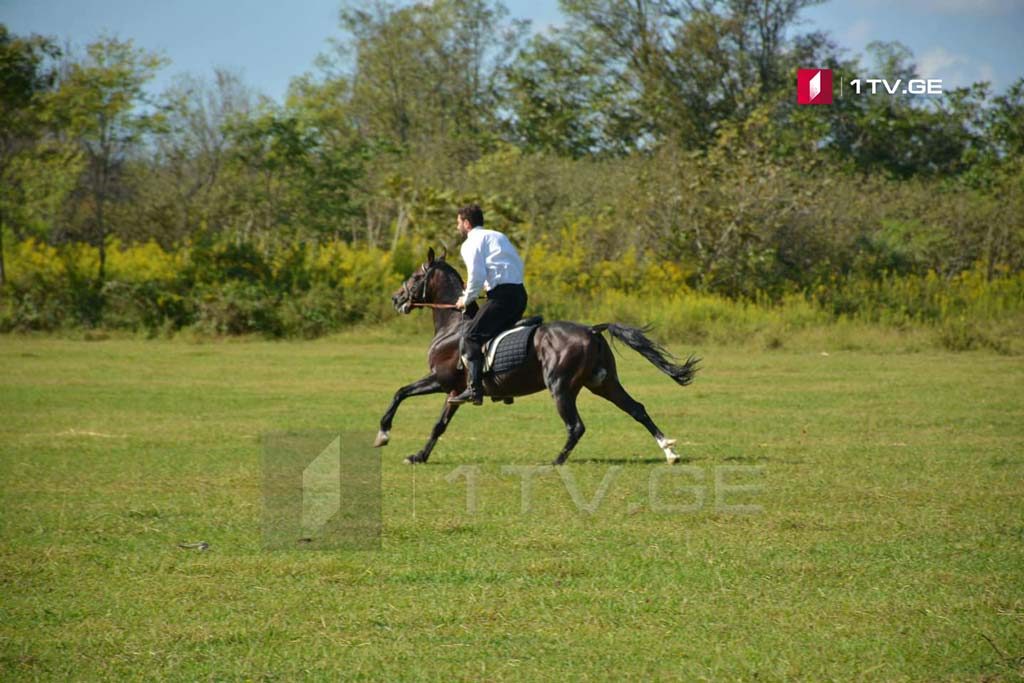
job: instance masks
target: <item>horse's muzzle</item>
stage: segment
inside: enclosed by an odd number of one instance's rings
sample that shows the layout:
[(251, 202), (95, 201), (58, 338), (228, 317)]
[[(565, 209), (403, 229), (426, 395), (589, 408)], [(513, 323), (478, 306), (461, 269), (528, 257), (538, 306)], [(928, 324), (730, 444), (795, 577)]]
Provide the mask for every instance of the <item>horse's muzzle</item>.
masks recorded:
[(401, 314), (408, 314), (411, 310), (412, 307), (410, 302), (406, 296), (394, 295), (392, 299), (393, 306), (396, 311)]

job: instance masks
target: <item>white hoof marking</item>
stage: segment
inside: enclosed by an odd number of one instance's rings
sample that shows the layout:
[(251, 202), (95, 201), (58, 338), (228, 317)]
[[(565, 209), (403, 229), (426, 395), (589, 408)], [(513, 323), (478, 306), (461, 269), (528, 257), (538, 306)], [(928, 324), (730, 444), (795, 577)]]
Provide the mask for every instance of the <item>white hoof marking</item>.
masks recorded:
[(674, 464), (680, 460), (680, 456), (674, 451), (673, 447), (676, 443), (676, 439), (658, 438), (656, 440), (659, 446), (663, 451), (669, 464)]

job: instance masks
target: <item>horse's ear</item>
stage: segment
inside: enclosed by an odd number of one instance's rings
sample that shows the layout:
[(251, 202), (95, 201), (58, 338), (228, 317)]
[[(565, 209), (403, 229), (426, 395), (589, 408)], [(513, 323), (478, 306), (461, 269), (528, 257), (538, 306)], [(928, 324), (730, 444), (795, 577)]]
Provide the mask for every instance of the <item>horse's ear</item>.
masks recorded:
[(432, 264), (435, 260), (435, 254), (434, 250), (431, 246), (428, 250), (427, 260), (428, 264)]
[(448, 250), (448, 246), (446, 242), (442, 241), (442, 245), (443, 249), (442, 254), (439, 258), (440, 261), (445, 261), (447, 256)]

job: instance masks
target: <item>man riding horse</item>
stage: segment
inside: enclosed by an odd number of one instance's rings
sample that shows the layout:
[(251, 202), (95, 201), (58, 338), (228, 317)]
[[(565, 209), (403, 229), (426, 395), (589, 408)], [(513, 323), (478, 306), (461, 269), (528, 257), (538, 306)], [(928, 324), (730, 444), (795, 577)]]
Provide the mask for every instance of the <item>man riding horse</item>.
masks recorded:
[[(522, 315), (527, 299), (522, 283), (522, 263), (511, 244), (501, 233), (483, 229), (483, 212), (475, 204), (458, 210), (459, 232), (466, 236), (462, 249), (470, 279), (465, 285), (459, 272), (429, 248), (426, 259), (390, 298), (396, 311), (407, 315), (418, 307), (432, 309), (434, 334), (427, 352), (428, 375), (399, 388), (381, 419), (374, 447), (388, 445), (392, 423), (400, 404), (407, 398), (437, 393), (449, 394), (426, 445), (404, 460), (408, 463), (425, 463), (462, 402), (480, 403), (484, 394), (510, 404), (513, 398), (549, 390), (568, 436), (553, 464), (562, 465), (586, 430), (575, 403), (583, 388), (618, 407), (647, 429), (670, 464), (681, 458), (674, 450), (675, 440), (666, 437), (649, 416), (643, 404), (632, 398), (619, 381), (614, 354), (604, 333), (634, 350), (682, 387), (693, 382), (699, 359), (692, 356), (680, 363), (641, 329), (613, 322), (587, 325), (566, 321), (542, 322), (538, 319), (501, 342), (497, 354), (509, 347), (506, 363), (482, 376), (482, 343), (513, 324)], [(488, 291), (488, 301), (470, 318), (476, 306), (473, 299), (482, 286)], [(459, 363), (460, 347), (469, 352), (468, 375)]]
[[(524, 265), (514, 246), (503, 233), (485, 228), (483, 212), (478, 204), (470, 204), (459, 209), (457, 213), (457, 230), (465, 238), (460, 250), (467, 269), (466, 287), (455, 305), (472, 319), (466, 323), (462, 339), (462, 345), (468, 373), (467, 388), (461, 393), (448, 399), (451, 404), (471, 403), (480, 406), (483, 400), (482, 377), (484, 361), (483, 346), (501, 332), (511, 327), (521, 318), (527, 303), (527, 293), (523, 283)], [(487, 301), (478, 308), (475, 301), (482, 287), (487, 293)]]

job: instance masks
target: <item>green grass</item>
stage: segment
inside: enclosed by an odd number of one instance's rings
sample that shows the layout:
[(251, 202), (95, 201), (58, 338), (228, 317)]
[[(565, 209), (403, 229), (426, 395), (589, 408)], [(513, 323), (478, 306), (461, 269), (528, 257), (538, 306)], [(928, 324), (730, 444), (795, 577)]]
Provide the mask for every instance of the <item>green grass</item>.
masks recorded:
[[(405, 467), (400, 459), (420, 448), (441, 407), (440, 396), (412, 399), (402, 406), (383, 458), (383, 537), (380, 551), (264, 551), (260, 543), (261, 434), (274, 431), (333, 430), (372, 438), (394, 388), (425, 373), (425, 338), (380, 331), (367, 340), (346, 334), (312, 342), (79, 340), (0, 336), (0, 679), (293, 680), (299, 679), (436, 680), (1021, 680), (1024, 667), (1024, 358), (984, 352), (887, 354), (833, 347), (815, 351), (700, 348), (706, 367), (693, 386), (681, 390), (630, 351), (619, 361), (622, 380), (689, 460), (681, 475), (662, 475), (661, 453), (642, 427), (598, 398), (583, 396), (580, 410), (589, 429), (568, 464), (583, 498), (590, 499), (605, 476), (615, 477), (596, 513), (579, 512), (556, 474), (535, 481), (530, 512), (522, 513), (519, 478), (501, 467), (548, 463), (562, 445), (564, 431), (546, 394), (460, 412), (427, 466)], [(671, 514), (650, 509), (648, 482), (660, 475), (663, 503), (692, 504), (696, 493), (674, 487), (700, 485), (705, 504), (696, 512)], [(715, 474), (759, 490), (723, 493), (727, 504), (761, 506), (760, 513), (739, 514), (715, 508)], [(476, 514), (468, 513), (466, 479), (446, 480), (461, 465), (477, 466)], [(181, 550), (181, 541), (207, 541), (209, 551)]]

